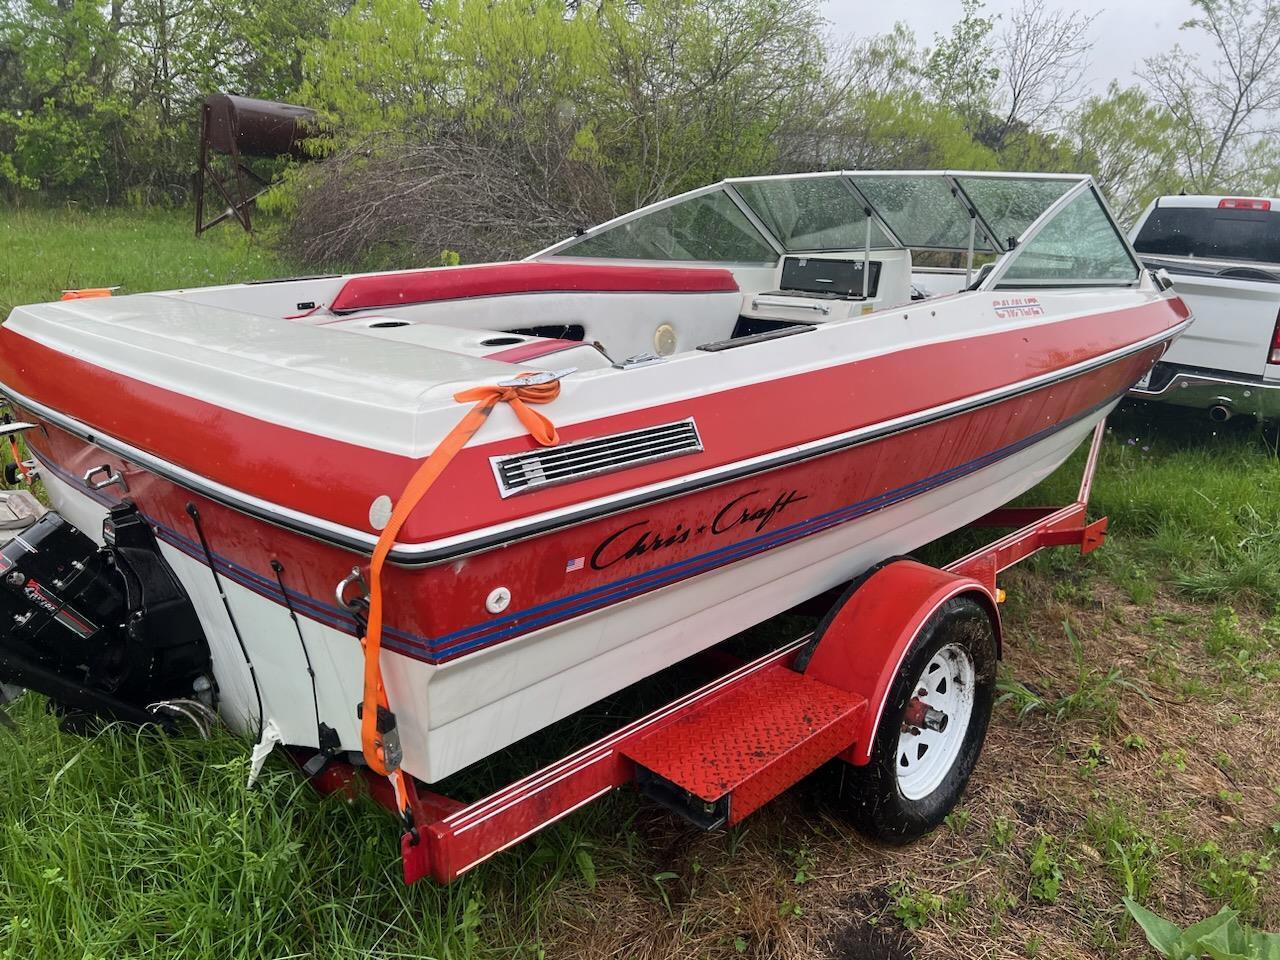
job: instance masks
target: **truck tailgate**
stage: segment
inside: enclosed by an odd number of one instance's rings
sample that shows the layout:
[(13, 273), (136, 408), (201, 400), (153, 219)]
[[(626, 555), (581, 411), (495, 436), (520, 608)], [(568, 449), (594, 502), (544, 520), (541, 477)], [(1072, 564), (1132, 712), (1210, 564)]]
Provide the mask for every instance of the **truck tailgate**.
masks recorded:
[(1280, 307), (1280, 283), (1191, 275), (1170, 271), (1175, 290), (1186, 302), (1195, 320), (1185, 334), (1174, 343), (1163, 359), (1167, 362), (1186, 366), (1244, 373), (1259, 376), (1264, 374)]

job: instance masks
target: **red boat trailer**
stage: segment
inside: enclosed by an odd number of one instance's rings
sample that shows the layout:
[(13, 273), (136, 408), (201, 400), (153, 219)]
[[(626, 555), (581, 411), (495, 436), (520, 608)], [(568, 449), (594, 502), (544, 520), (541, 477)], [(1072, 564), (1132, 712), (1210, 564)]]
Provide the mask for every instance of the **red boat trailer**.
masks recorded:
[[(630, 784), (706, 829), (736, 823), (831, 759), (867, 765), (891, 685), (924, 625), (950, 598), (970, 597), (989, 614), (999, 652), (998, 574), (1047, 546), (1076, 546), (1085, 554), (1103, 544), (1108, 520), (1087, 521), (1088, 502), (1105, 430), (1105, 419), (1094, 429), (1076, 501), (1060, 508), (1008, 507), (994, 511), (971, 526), (1018, 529), (939, 569), (905, 559), (887, 562), (846, 592), (814, 632), (801, 636), (469, 806), (408, 781), (414, 822), (401, 839), (405, 883), (428, 877), (444, 884), (614, 789)], [(394, 812), (398, 809), (388, 780), (336, 759), (311, 778), (321, 792), (350, 792), (356, 779), (364, 778), (374, 799)], [(903, 722), (924, 724), (908, 711)]]

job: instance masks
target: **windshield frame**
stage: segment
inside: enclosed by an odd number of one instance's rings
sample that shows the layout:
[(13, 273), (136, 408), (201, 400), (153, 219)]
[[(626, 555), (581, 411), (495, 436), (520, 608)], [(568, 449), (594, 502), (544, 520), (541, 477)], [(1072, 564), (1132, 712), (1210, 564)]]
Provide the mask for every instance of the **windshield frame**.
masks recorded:
[[(1054, 279), (1017, 281), (1019, 286), (1035, 287), (1106, 286), (1130, 286), (1141, 281), (1142, 261), (1090, 175), (1074, 173), (1028, 173), (1003, 171), (925, 170), (836, 170), (789, 174), (728, 178), (633, 210), (558, 242), (526, 258), (532, 260), (552, 257), (595, 261), (601, 258), (585, 255), (575, 257), (572, 248), (587, 239), (672, 206), (717, 192), (723, 193), (776, 255), (773, 261), (682, 260), (669, 262), (744, 267), (776, 266), (784, 256), (826, 253), (835, 248), (792, 248), (776, 235), (737, 187), (742, 184), (833, 178), (845, 187), (888, 242), (839, 248), (874, 250), (899, 249), (968, 254), (971, 272), (974, 253), (995, 254), (995, 266), (978, 289), (991, 290), (1000, 282), (1023, 248), (1075, 199), (1090, 190), (1135, 268), (1135, 279)], [(907, 245), (893, 226), (893, 219), (877, 208), (858, 184), (858, 178), (936, 178), (945, 184), (962, 217), (970, 222), (968, 246)], [(1001, 240), (981, 206), (965, 188), (963, 181), (979, 179), (1021, 181), (1048, 180), (1069, 182), (1071, 186), (1039, 213), (1018, 237)], [(655, 261), (619, 257), (610, 259), (620, 263), (646, 263)]]

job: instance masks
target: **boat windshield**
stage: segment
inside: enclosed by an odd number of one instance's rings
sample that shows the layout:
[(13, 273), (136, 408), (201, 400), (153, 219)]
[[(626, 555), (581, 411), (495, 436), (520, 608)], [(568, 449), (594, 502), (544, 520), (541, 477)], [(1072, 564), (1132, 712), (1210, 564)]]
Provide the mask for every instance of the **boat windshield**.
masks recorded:
[(573, 256), (621, 259), (752, 263), (776, 260), (777, 252), (737, 205), (721, 190), (712, 190), (671, 203), (643, 209), (644, 215), (620, 219), (611, 229), (596, 229), (574, 243)]
[(877, 222), (867, 216), (867, 204), (851, 187), (847, 179), (838, 175), (792, 178), (773, 178), (735, 182), (733, 188), (785, 250), (825, 251), (861, 248), (866, 244), (868, 224), (872, 230), (870, 244), (874, 249), (895, 246)]
[(774, 266), (783, 255), (906, 248), (950, 253), (1004, 257), (993, 273), (994, 286), (1103, 282), (1130, 283), (1138, 278), (1139, 264), (1087, 175), (942, 171), (839, 171), (822, 173), (729, 179), (637, 210), (548, 248), (534, 257), (573, 257)]

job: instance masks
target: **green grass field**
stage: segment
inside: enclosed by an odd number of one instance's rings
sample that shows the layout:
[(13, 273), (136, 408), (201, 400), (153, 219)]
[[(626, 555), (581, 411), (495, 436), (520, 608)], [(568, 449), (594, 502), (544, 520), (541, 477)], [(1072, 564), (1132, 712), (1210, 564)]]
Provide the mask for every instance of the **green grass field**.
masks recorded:
[[(703, 834), (627, 794), (618, 794), (567, 819), (445, 889), (399, 883), (397, 827), (370, 803), (318, 798), (285, 761), (272, 762), (257, 790), (246, 790), (247, 745), (225, 734), (203, 743), (114, 726), (89, 739), (63, 733), (35, 696), (8, 706), (13, 729), (0, 728), (0, 948), (2, 960), (153, 958), (730, 958), (1139, 958), (1153, 955), (1120, 903), (1128, 895), (1185, 926), (1230, 904), (1252, 925), (1280, 930), (1280, 469), (1273, 436), (1243, 421), (1212, 429), (1206, 419), (1114, 417), (1094, 495), (1095, 510), (1112, 518), (1109, 544), (1087, 558), (1051, 551), (1006, 576), (1006, 651), (999, 704), (984, 756), (964, 804), (936, 834), (902, 850), (870, 844), (846, 826), (819, 776), (727, 832)], [(289, 272), (282, 260), (227, 230), (196, 241), (183, 214), (0, 213), (0, 306), (53, 297), (64, 287), (121, 283), (129, 292)], [(1074, 493), (1075, 463), (1027, 499), (1057, 502)], [(472, 782), (501, 782), (511, 757), (472, 771)], [(954, 540), (928, 551), (939, 560), (961, 549)]]
[(279, 256), (236, 229), (215, 229), (198, 240), (194, 235), (192, 218), (187, 212), (110, 210), (88, 211), (73, 208), (54, 210), (11, 210), (0, 207), (0, 316), (6, 316), (15, 305), (56, 300), (64, 289), (121, 286), (121, 294), (285, 276), (293, 272)]

